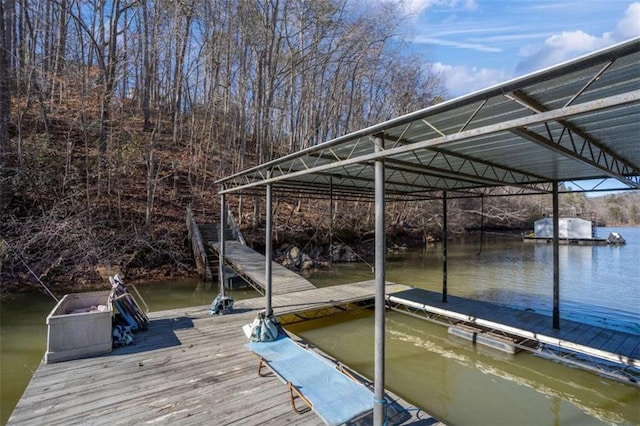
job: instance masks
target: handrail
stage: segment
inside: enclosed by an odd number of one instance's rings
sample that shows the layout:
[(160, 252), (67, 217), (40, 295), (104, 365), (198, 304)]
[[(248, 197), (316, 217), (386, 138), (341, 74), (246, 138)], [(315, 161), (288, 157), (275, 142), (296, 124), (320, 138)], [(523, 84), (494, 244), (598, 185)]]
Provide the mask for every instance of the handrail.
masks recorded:
[(227, 205), (227, 224), (231, 229), (234, 239), (238, 240), (241, 244), (246, 246), (247, 244), (234, 217), (230, 207)]

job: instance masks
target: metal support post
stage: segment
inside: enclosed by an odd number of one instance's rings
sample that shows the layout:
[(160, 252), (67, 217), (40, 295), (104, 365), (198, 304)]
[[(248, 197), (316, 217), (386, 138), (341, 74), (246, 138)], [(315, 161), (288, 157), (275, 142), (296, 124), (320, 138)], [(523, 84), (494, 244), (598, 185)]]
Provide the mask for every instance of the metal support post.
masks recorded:
[[(385, 423), (386, 400), (384, 395), (385, 389), (385, 264), (386, 251), (385, 230), (385, 165), (383, 159), (376, 159), (375, 164), (375, 339), (374, 348), (375, 352), (374, 361), (374, 425), (381, 426)], [(383, 151), (384, 141), (380, 135), (375, 135), (375, 152)]]
[(333, 227), (334, 209), (333, 186), (333, 179), (334, 178), (330, 177), (330, 215), (329, 222), (330, 226), (329, 233), (329, 264), (331, 268), (333, 263), (332, 257), (333, 259)]
[(448, 214), (447, 209), (447, 195), (446, 191), (443, 191), (443, 233), (442, 256), (443, 279), (442, 296), (442, 302), (447, 303), (447, 259), (448, 250), (447, 241), (447, 235), (448, 227), (447, 218)]
[(225, 230), (227, 222), (227, 217), (226, 204), (225, 193), (221, 194), (220, 203), (221, 204), (220, 211), (219, 243), (219, 291), (220, 297), (225, 297), (225, 276), (224, 272), (225, 242)]
[(232, 311), (234, 302), (232, 298), (225, 296), (225, 282), (226, 278), (225, 273), (225, 249), (226, 251), (225, 231), (227, 224), (227, 208), (223, 184), (220, 196), (220, 225), (218, 230), (219, 234), (218, 240), (219, 246), (219, 260), (218, 265), (219, 287), (219, 292), (209, 308), (211, 315), (221, 315), (229, 313)]
[[(265, 313), (267, 317), (273, 313), (272, 306), (272, 224), (272, 184), (268, 183), (266, 186), (266, 225), (265, 248), (265, 280), (266, 282), (265, 295), (266, 302)], [(267, 173), (267, 179), (271, 179), (271, 172), (270, 169)]]
[(553, 329), (560, 329), (559, 297), (560, 286), (559, 283), (560, 279), (559, 275), (559, 212), (558, 189), (558, 181), (553, 181), (553, 216), (552, 220), (553, 224)]

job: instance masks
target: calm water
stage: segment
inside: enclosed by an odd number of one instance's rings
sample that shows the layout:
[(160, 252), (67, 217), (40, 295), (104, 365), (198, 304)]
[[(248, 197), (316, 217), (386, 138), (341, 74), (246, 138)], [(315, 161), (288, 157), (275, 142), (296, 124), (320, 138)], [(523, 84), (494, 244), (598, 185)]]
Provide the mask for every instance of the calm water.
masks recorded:
[[(450, 338), (445, 327), (390, 311), (386, 323), (386, 387), (450, 425), (573, 425), (640, 424), (640, 391), (636, 388), (604, 379), (592, 374), (567, 367), (526, 353), (510, 356), (475, 348), (468, 343)], [(289, 330), (369, 377), (373, 377), (374, 362), (373, 358), (374, 322), (372, 312), (342, 314), (327, 320), (316, 320), (287, 327)]]
[[(640, 390), (526, 354), (510, 357), (483, 352), (448, 336), (445, 327), (391, 312), (387, 320), (387, 386), (410, 401), (450, 424), (555, 424), (568, 425), (599, 424), (640, 424)], [(629, 243), (622, 247), (561, 247), (561, 316), (640, 335), (640, 228), (617, 228)], [(551, 246), (524, 244), (517, 239), (486, 238), (481, 249), (476, 238), (449, 244), (449, 294), (480, 299), (550, 314), (552, 303), (552, 283)], [(55, 303), (40, 293), (5, 299), (0, 306), (1, 393), (0, 424), (4, 424), (43, 356), (46, 346), (45, 318)], [(373, 375), (373, 319), (371, 311), (354, 312), (292, 326), (291, 330), (365, 374)], [(440, 291), (441, 284), (440, 246), (431, 246), (423, 251), (388, 256), (387, 280)], [(136, 285), (153, 311), (209, 304), (217, 293), (216, 289), (193, 280)], [(310, 277), (315, 284), (325, 286), (373, 278), (371, 271), (365, 264), (337, 265), (334, 272)], [(239, 299), (258, 296), (253, 291), (233, 291), (234, 298)], [(606, 236), (613, 228), (599, 229), (599, 235)]]
[[(626, 246), (560, 246), (560, 305), (561, 317), (640, 335), (640, 227), (626, 228), (598, 228), (598, 235), (605, 237), (612, 231), (620, 232), (627, 241)], [(551, 316), (553, 301), (553, 279), (552, 248), (550, 244), (523, 243), (519, 238), (491, 237), (484, 236), (481, 248), (478, 238), (470, 238), (448, 244), (448, 292), (453, 295), (492, 302), (523, 309), (527, 308)], [(387, 265), (387, 280), (440, 292), (442, 287), (441, 245), (431, 245), (424, 250), (388, 256)], [(374, 278), (370, 267), (362, 263), (338, 265), (335, 273), (315, 276), (311, 279), (318, 285), (330, 285)]]

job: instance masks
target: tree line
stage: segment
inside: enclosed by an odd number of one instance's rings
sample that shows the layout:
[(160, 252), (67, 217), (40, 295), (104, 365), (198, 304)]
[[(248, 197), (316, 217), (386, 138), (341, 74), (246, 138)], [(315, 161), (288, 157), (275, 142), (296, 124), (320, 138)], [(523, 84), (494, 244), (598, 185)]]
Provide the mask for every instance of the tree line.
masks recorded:
[[(0, 0), (0, 212), (2, 216), (2, 235), (41, 271), (73, 269), (79, 264), (118, 262), (133, 265), (182, 262), (182, 216), (187, 202), (202, 206), (201, 211), (217, 211), (214, 180), (219, 177), (439, 101), (445, 96), (442, 79), (431, 71), (424, 58), (403, 55), (405, 18), (399, 5), (382, 3), (375, 8), (347, 0)], [(4, 261), (3, 275), (12, 268), (12, 261)], [(116, 250), (127, 260), (113, 258)]]
[[(225, 0), (221, 1), (195, 0), (158, 1), (146, 0), (3, 0), (3, 73), (7, 87), (2, 96), (5, 106), (13, 93), (27, 103), (14, 105), (19, 119), (30, 107), (39, 108), (40, 119), (46, 123), (56, 105), (77, 97), (100, 109), (97, 117), (83, 117), (99, 126), (98, 154), (105, 156), (111, 137), (113, 108), (128, 108), (142, 119), (142, 130), (150, 133), (164, 117), (170, 119), (173, 143), (190, 138), (206, 137), (216, 139), (226, 148), (239, 152), (233, 167), (240, 167), (249, 143), (260, 161), (268, 160), (278, 152), (297, 150), (379, 121), (426, 106), (443, 95), (441, 80), (419, 59), (400, 54), (402, 14), (397, 6), (383, 5), (378, 10), (358, 9), (357, 3), (335, 0), (304, 1), (300, 0)], [(99, 105), (92, 104), (97, 96)]]

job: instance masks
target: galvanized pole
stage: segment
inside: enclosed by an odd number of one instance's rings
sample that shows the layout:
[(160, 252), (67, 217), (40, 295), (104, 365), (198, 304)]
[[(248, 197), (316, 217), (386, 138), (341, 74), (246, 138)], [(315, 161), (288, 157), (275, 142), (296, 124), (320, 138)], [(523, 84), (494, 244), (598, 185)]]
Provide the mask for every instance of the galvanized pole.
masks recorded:
[(442, 302), (447, 304), (447, 256), (448, 252), (447, 239), (447, 233), (448, 227), (447, 218), (448, 214), (447, 209), (447, 195), (446, 191), (443, 191), (443, 233), (442, 256), (443, 279), (442, 296)]
[[(273, 314), (272, 305), (272, 228), (272, 184), (268, 183), (266, 186), (266, 225), (265, 248), (265, 279), (266, 283), (265, 294), (266, 303), (265, 312), (267, 316)], [(267, 179), (271, 179), (271, 169), (267, 173)]]
[(333, 252), (332, 248), (333, 242), (333, 223), (334, 211), (333, 188), (333, 179), (334, 178), (330, 177), (330, 215), (329, 243), (329, 264), (331, 268), (333, 262), (332, 258)]
[(553, 216), (552, 220), (553, 224), (553, 329), (560, 329), (559, 296), (559, 280), (560, 282), (559, 273), (559, 212), (558, 189), (558, 181), (553, 181), (553, 203), (552, 212)]
[[(385, 262), (386, 252), (385, 229), (385, 165), (383, 159), (376, 159), (375, 164), (375, 339), (374, 348), (375, 352), (374, 361), (374, 425), (381, 426), (385, 423), (386, 402), (384, 397), (385, 369)], [(382, 135), (375, 135), (375, 152), (383, 151), (384, 144)]]
[[(220, 218), (219, 241), (219, 272), (218, 270), (219, 278), (219, 292), (222, 298), (225, 296), (225, 285), (224, 281), (225, 279), (224, 272), (225, 242), (225, 230), (227, 221), (226, 218), (226, 205), (225, 194), (223, 193), (220, 200), (221, 205), (220, 210)], [(224, 190), (224, 186), (222, 189)]]

